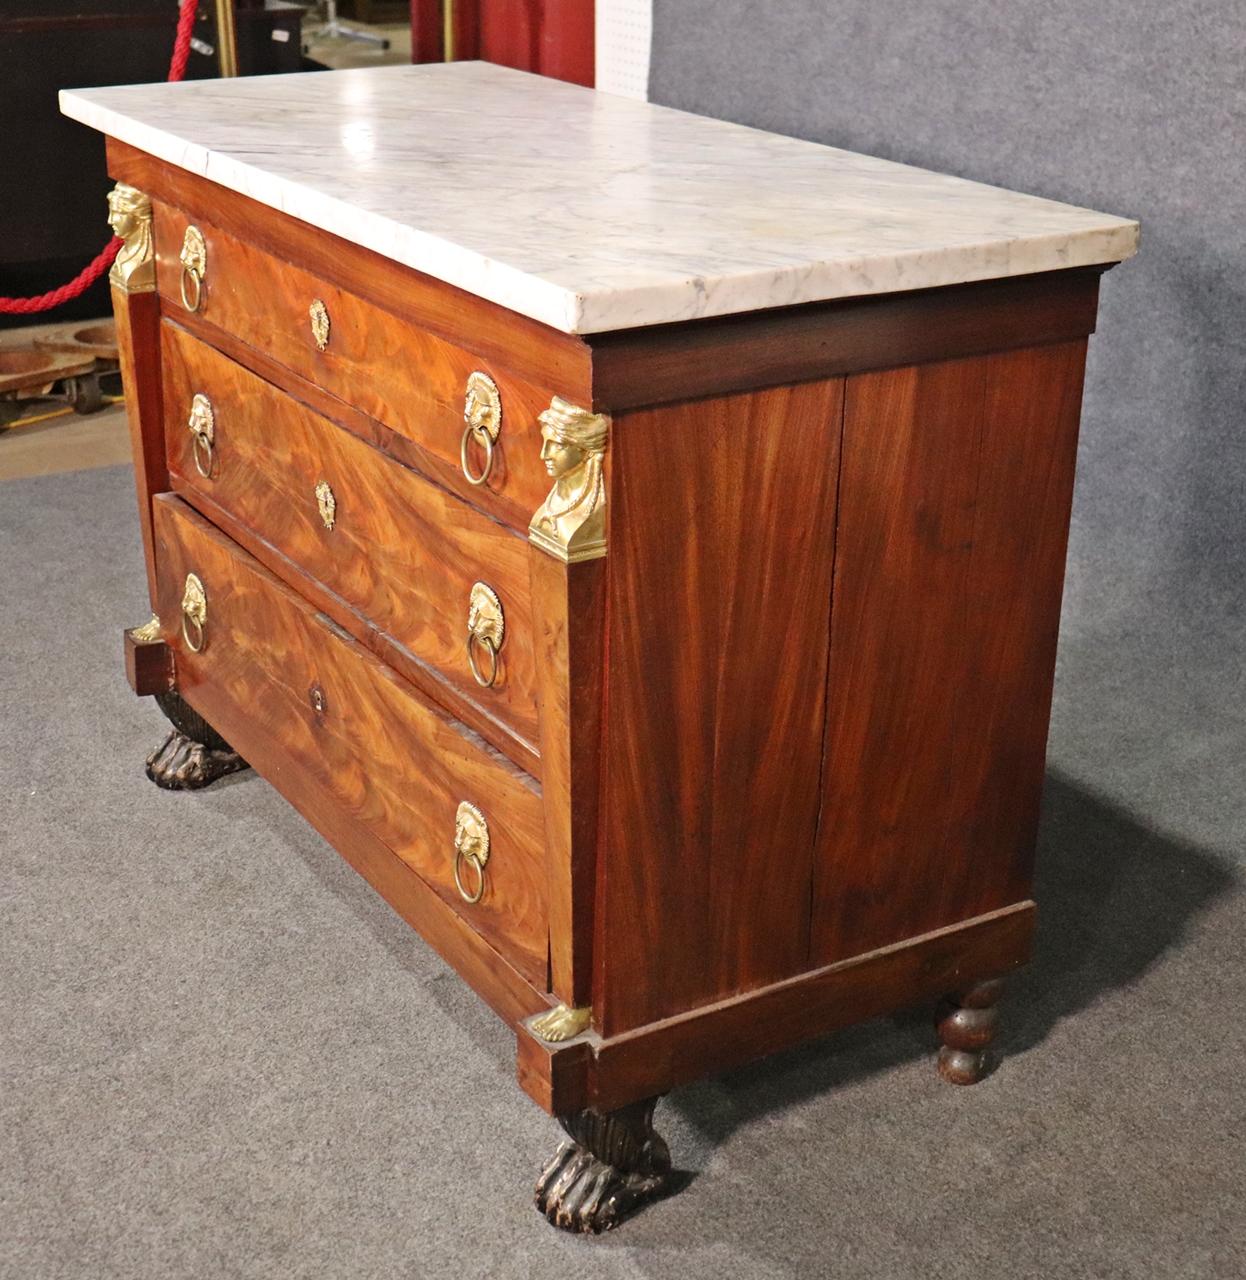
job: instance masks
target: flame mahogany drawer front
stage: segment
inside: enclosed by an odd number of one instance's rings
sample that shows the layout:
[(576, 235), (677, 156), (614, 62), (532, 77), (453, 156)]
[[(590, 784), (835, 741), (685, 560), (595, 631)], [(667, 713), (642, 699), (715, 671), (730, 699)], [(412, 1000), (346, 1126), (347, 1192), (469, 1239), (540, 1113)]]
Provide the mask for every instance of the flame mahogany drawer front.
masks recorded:
[[(319, 583), (384, 634), (377, 651), (397, 665), (410, 656), (434, 669), (440, 679), (423, 684), (461, 716), (466, 701), (496, 746), (516, 749), (521, 765), (536, 756), (538, 734), (527, 540), (313, 411), (289, 395), (167, 321), (162, 326), (166, 447), (173, 485), (208, 514), (237, 521), (237, 536), (292, 585), (305, 593)], [(302, 573), (267, 552), (273, 547)]]
[(421, 697), (391, 670), (352, 641), (221, 533), (172, 496), (155, 503), (156, 532), (161, 555), (159, 616), (171, 620), (164, 637), (175, 650), (180, 694), (247, 758), (280, 760), (286, 786), (322, 789), (342, 814), (367, 829), (529, 979), (544, 985), (547, 953), (542, 800), (536, 782)]
[[(518, 527), (526, 528), (527, 518), (548, 492), (548, 477), (541, 463), (537, 415), (548, 406), (551, 394), (351, 292), (169, 205), (160, 205), (154, 217), (157, 282), (166, 314), (198, 327), (211, 341), (233, 338), (418, 446), (421, 463), (438, 478)], [(496, 388), (498, 407), (465, 442), (469, 382), (488, 396)], [(470, 484), (464, 474), (464, 460), (472, 478), (486, 477), (480, 484)]]

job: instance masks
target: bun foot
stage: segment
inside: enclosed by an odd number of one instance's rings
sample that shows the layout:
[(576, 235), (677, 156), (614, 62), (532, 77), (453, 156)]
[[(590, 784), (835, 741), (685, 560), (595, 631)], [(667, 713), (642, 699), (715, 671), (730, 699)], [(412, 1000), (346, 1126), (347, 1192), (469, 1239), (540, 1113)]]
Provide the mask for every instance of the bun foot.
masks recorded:
[(191, 790), (205, 787), (222, 777), (249, 767), (246, 761), (197, 713), (174, 692), (156, 694), (157, 701), (174, 726), (162, 745), (147, 758), (146, 775), (160, 788), (172, 790)]
[(987, 1050), (996, 1033), (998, 1018), (997, 1003), (1003, 988), (1003, 981), (997, 979), (979, 983), (963, 992), (948, 997), (941, 1004), (936, 1020), (936, 1028), (942, 1044), (938, 1058), (938, 1072), (945, 1082), (960, 1085), (975, 1084), (984, 1077), (988, 1067)]
[(563, 1142), (536, 1182), (535, 1207), (556, 1227), (578, 1234), (596, 1234), (613, 1228), (647, 1202), (662, 1195), (669, 1185), (671, 1162), (668, 1146), (651, 1125), (657, 1099), (649, 1099), (612, 1112), (580, 1111), (558, 1119), (572, 1140)]

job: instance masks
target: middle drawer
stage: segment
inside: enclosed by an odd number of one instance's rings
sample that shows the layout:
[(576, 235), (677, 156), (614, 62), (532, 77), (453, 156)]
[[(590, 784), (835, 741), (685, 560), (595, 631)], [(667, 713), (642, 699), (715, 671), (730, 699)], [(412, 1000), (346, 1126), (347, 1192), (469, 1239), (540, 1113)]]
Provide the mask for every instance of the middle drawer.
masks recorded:
[[(520, 739), (519, 763), (530, 765), (539, 740), (527, 541), (348, 432), (167, 320), (162, 326), (166, 452), (177, 490), (205, 496), (256, 538), (269, 545), (348, 606), (399, 652), (436, 673), (437, 683)], [(495, 744), (508, 748), (506, 733)]]

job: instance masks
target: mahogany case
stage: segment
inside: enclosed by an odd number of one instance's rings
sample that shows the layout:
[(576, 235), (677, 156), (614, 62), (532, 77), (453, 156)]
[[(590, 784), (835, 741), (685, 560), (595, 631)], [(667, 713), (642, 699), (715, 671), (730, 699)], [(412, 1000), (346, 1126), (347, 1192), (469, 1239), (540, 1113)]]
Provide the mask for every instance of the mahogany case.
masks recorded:
[(297, 808), (516, 1030), (519, 1083), (551, 1113), (615, 1109), (706, 1074), (919, 1000), (970, 989), (1025, 962), (1032, 937), (1031, 867), (1043, 770), (1085, 356), (1101, 267), (586, 336), (556, 332), (110, 140), (111, 174), (149, 198), (156, 259), (151, 281), (114, 279), (155, 625), (129, 642), (136, 689), (180, 698)]

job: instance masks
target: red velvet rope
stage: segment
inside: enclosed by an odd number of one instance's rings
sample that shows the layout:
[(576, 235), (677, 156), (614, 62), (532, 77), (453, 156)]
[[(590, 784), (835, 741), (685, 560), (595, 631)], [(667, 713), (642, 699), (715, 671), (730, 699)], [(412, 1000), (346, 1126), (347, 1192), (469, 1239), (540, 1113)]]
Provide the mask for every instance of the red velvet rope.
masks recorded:
[(167, 78), (169, 82), (177, 82), (183, 80), (189, 55), (192, 30), (198, 4), (198, 0), (181, 0), (181, 6), (173, 53)]
[[(0, 314), (33, 314), (51, 310), (81, 295), (108, 270), (124, 243), (115, 236), (96, 257), (72, 280), (58, 288), (37, 296), (24, 298), (0, 297)], [(171, 82), (181, 81), (184, 76), (189, 55), (191, 37), (199, 0), (181, 0), (175, 43), (167, 79)]]

